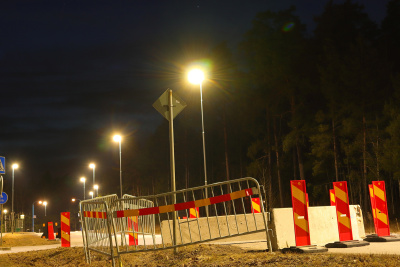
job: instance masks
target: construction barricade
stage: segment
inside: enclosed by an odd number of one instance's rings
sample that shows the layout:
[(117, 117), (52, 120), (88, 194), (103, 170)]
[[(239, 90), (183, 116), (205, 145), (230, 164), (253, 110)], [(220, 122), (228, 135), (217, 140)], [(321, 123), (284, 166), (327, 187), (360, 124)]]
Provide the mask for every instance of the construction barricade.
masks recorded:
[(332, 243), (327, 244), (326, 247), (331, 248), (345, 248), (362, 246), (369, 245), (369, 243), (364, 241), (355, 240), (353, 239), (351, 219), (349, 202), (347, 185), (347, 181), (340, 181), (338, 182), (333, 182), (335, 201), (337, 222), (339, 237), (339, 241)]
[[(84, 216), (83, 231), (86, 236), (85, 248), (89, 253), (85, 254), (88, 263), (90, 260), (90, 252), (95, 251), (109, 255), (113, 260), (112, 262), (115, 266), (115, 258), (127, 253), (139, 252), (175, 248), (188, 245), (255, 233), (264, 233), (266, 245), (271, 252), (271, 246), (259, 183), (254, 178), (243, 178), (235, 180), (150, 196), (142, 197), (125, 196), (121, 199), (114, 199), (109, 202), (97, 199), (81, 202), (81, 211)], [(253, 197), (260, 197), (261, 213), (257, 214), (251, 212), (251, 201)], [(136, 242), (131, 243), (126, 240), (130, 232), (137, 234)], [(195, 209), (202, 217), (190, 218), (190, 209)], [(104, 212), (107, 217), (98, 217), (91, 214), (95, 211)], [(186, 219), (178, 219), (177, 211), (186, 213)], [(137, 229), (129, 224), (137, 218)], [(101, 225), (98, 220), (105, 220)]]
[(70, 212), (62, 212), (61, 215), (61, 246), (64, 247), (70, 247)]
[[(80, 208), (82, 228), (82, 232), (86, 261), (90, 264), (91, 256), (91, 252), (102, 253), (100, 254), (108, 255), (112, 260), (113, 266), (115, 266), (115, 258), (118, 257), (117, 248), (116, 243), (117, 245), (116, 227), (110, 218), (113, 215), (109, 208), (112, 202), (118, 199), (117, 194), (96, 198), (95, 199), (85, 200), (80, 202)], [(122, 229), (122, 226), (118, 225), (118, 229)]]
[(335, 198), (335, 194), (334, 189), (329, 189), (330, 200), (330, 204), (331, 206), (335, 206), (336, 205), (335, 201), (336, 203)]
[(260, 202), (260, 198), (255, 198), (257, 197), (253, 198), (252, 197), (252, 202), (250, 203), (252, 203), (251, 207), (252, 209), (252, 213), (261, 213)]
[(323, 247), (319, 247), (315, 245), (311, 245), (310, 238), (309, 224), (308, 211), (309, 203), (308, 199), (308, 195), (306, 191), (306, 184), (305, 180), (293, 180), (289, 182), (291, 186), (292, 209), (294, 228), (295, 240), (296, 246), (293, 246), (282, 249), (282, 253), (291, 252), (312, 253), (321, 252), (325, 252), (328, 250)]
[(390, 234), (389, 218), (388, 214), (386, 192), (385, 185), (385, 181), (372, 181), (372, 183), (369, 187), (370, 196), (372, 212), (373, 213), (374, 225), (376, 234), (369, 235), (364, 239), (365, 241), (374, 242), (400, 241), (400, 236), (395, 236)]

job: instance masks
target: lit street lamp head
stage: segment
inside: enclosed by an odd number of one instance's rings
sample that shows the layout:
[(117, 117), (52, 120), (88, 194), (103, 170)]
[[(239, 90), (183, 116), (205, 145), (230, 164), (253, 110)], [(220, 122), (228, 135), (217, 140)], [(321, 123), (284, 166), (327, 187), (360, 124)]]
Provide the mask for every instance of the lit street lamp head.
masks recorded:
[(85, 177), (81, 177), (80, 180), (81, 182), (85, 182), (86, 180), (86, 178)]
[(95, 164), (94, 163), (90, 163), (89, 166), (92, 170), (93, 169), (95, 168)]
[(13, 164), (12, 167), (12, 169), (18, 169), (19, 165), (17, 164)]
[(194, 69), (190, 71), (189, 71), (188, 75), (188, 79), (190, 83), (195, 84), (201, 84), (204, 79), (204, 72), (202, 70), (198, 69)]
[(96, 184), (92, 187), (96, 190), (98, 190), (99, 186)]
[(120, 142), (122, 138), (121, 137), (120, 135), (115, 135), (114, 134), (113, 139), (115, 142)]

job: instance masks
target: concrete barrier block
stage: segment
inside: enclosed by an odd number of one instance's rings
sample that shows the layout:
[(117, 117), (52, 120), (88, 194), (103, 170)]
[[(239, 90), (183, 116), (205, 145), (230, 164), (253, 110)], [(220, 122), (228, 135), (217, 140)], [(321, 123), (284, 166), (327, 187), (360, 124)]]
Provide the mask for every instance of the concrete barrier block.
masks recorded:
[[(338, 228), (336, 214), (336, 207), (332, 206), (321, 206), (317, 207), (309, 207), (308, 211), (309, 219), (310, 240), (312, 245), (316, 245), (323, 246), (328, 243), (339, 241)], [(293, 246), (296, 246), (295, 241), (293, 217), (292, 208), (281, 208), (277, 209), (273, 209), (272, 216), (272, 220), (270, 226), (273, 230), (274, 234), (272, 240), (272, 245), (274, 250), (286, 248)], [(352, 226), (353, 240), (361, 240), (365, 233), (362, 212), (359, 205), (350, 205), (350, 214)]]

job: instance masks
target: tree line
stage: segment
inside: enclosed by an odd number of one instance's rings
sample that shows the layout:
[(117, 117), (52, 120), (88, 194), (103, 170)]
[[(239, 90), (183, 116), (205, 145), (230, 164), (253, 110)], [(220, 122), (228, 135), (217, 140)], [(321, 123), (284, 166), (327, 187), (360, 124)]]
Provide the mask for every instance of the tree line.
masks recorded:
[[(295, 14), (295, 6), (278, 12), (268, 11), (258, 13), (237, 49), (230, 49), (226, 42), (215, 46), (206, 57), (212, 65), (210, 75), (203, 85), (204, 110), (208, 183), (229, 180), (249, 176), (256, 178), (265, 187), (267, 208), (286, 207), (291, 205), (289, 180), (305, 179), (311, 205), (329, 205), (329, 191), (334, 181), (348, 181), (350, 204), (360, 204), (366, 213), (371, 211), (367, 185), (374, 180), (385, 180), (390, 215), (399, 214), (400, 162), (400, 46), (400, 0), (393, 0), (388, 3), (386, 16), (379, 25), (372, 21), (361, 5), (349, 0), (339, 4), (328, 1), (323, 12), (314, 18), (315, 28), (311, 33)], [(175, 128), (176, 176), (178, 189), (204, 185), (199, 92), (191, 85), (181, 85), (177, 93), (187, 102), (187, 108), (174, 120)], [(168, 124), (165, 120), (132, 154), (132, 163), (124, 175), (124, 180), (133, 182), (126, 189), (137, 195), (153, 194), (169, 191), (169, 157)]]

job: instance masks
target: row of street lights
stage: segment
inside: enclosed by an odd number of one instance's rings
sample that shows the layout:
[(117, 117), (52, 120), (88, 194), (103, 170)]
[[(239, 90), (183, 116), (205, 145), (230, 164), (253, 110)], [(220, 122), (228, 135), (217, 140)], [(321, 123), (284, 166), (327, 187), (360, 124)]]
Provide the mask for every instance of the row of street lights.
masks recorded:
[[(119, 149), (120, 177), (120, 187), (121, 199), (122, 197), (122, 164), (121, 147), (121, 143), (122, 137), (119, 135), (114, 135), (113, 138), (114, 141), (119, 143)], [(95, 183), (95, 170), (96, 166), (94, 163), (90, 163), (89, 166), (89, 168), (93, 169), (93, 188), (96, 192), (96, 196), (92, 190), (91, 192), (90, 190), (89, 195), (91, 195), (93, 199), (94, 195), (97, 197), (98, 195), (98, 191), (99, 187), (98, 184)], [(83, 183), (83, 200), (87, 199), (86, 198), (86, 177), (81, 177), (79, 181)]]

